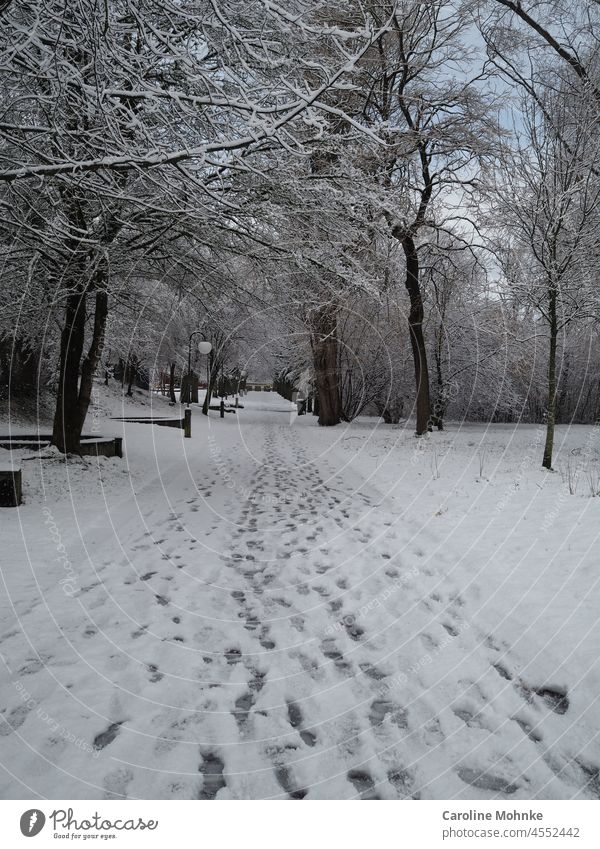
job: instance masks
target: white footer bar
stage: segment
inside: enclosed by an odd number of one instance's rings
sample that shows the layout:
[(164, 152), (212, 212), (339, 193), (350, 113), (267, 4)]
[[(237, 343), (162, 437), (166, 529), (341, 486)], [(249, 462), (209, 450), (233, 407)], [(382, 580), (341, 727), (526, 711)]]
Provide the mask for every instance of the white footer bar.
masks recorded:
[(0, 832), (3, 849), (24, 845), (34, 837), (33, 846), (77, 844), (178, 849), (209, 847), (238, 847), (242, 849), (372, 849), (380, 846), (416, 849), (442, 847), (531, 847), (540, 846), (588, 848), (600, 846), (600, 806), (595, 801), (488, 802), (402, 801), (373, 803), (338, 801), (215, 801), (68, 801), (0, 801)]

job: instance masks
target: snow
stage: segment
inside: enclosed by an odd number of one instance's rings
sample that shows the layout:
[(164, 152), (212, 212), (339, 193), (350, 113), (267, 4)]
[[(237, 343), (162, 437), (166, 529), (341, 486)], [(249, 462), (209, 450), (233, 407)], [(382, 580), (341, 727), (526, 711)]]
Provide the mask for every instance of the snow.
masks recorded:
[[(109, 420), (112, 415), (145, 414), (138, 399), (126, 403), (102, 387), (91, 415), (95, 433), (124, 436), (124, 459), (87, 457), (66, 462), (53, 450), (12, 452), (12, 462), (23, 462), (23, 506), (1, 512), (4, 593), (0, 638), (2, 798), (349, 798), (542, 799), (598, 798), (600, 794), (600, 694), (597, 547), (600, 500), (590, 495), (600, 456), (598, 428), (557, 427), (557, 474), (540, 469), (543, 429), (531, 426), (449, 424), (447, 432), (415, 440), (411, 426), (389, 427), (367, 418), (336, 428), (319, 428), (313, 416), (295, 416), (295, 407), (272, 393), (249, 393), (236, 415), (203, 417), (195, 404), (191, 440), (175, 429)], [(180, 410), (155, 397), (152, 413), (177, 416)]]

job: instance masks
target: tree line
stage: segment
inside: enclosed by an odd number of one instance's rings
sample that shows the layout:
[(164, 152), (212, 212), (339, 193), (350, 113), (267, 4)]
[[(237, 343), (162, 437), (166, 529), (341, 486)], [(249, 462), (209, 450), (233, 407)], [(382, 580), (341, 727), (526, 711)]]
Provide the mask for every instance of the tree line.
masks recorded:
[(551, 469), (555, 421), (597, 421), (600, 409), (596, 270), (598, 266), (598, 5), (576, 0), (566, 13), (559, 1), (449, 0), (240, 2), (236, 0), (20, 0), (0, 8), (0, 251), (2, 258), (0, 356), (5, 394), (15, 398), (35, 382), (55, 398), (53, 441), (64, 453), (77, 453), (96, 375), (111, 360), (143, 363), (148, 372), (184, 370), (188, 335), (200, 327), (214, 343), (208, 366), (209, 386), (243, 361), (264, 360), (277, 374), (312, 373), (321, 425), (332, 426), (368, 411), (394, 424), (414, 412), (417, 436), (442, 427), (449, 414), (479, 420), (544, 420), (548, 429), (543, 464)]

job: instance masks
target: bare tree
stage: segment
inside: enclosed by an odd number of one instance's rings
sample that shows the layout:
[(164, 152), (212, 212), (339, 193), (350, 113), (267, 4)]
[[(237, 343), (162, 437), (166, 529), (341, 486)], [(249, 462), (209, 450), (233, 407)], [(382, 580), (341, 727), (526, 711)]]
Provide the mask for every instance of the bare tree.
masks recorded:
[[(547, 371), (546, 437), (542, 465), (551, 470), (557, 405), (557, 354), (560, 336), (572, 322), (597, 315), (598, 300), (590, 275), (597, 256), (600, 198), (600, 181), (593, 171), (598, 151), (598, 139), (560, 100), (546, 107), (554, 111), (553, 125), (549, 125), (539, 108), (526, 104), (523, 116), (524, 130), (522, 143), (515, 150), (507, 150), (502, 168), (496, 170), (493, 192), (499, 202), (498, 212), (509, 232), (512, 242), (511, 260), (505, 267), (516, 298), (531, 305), (547, 329), (548, 350)], [(561, 127), (561, 139), (554, 131), (554, 124)], [(569, 138), (568, 147), (562, 143), (562, 138)]]

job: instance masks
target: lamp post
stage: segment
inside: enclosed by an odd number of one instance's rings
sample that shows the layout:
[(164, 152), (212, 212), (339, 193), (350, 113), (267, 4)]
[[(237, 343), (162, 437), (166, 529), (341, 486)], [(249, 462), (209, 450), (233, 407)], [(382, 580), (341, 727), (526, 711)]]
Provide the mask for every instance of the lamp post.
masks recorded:
[[(191, 362), (192, 340), (194, 336), (200, 334), (204, 337), (204, 332), (200, 330), (196, 330), (191, 333), (189, 337), (188, 356), (188, 391), (186, 407), (189, 408), (192, 391)], [(198, 349), (199, 353), (205, 355), (209, 354), (212, 349), (212, 344), (203, 338), (203, 339), (198, 345)]]

